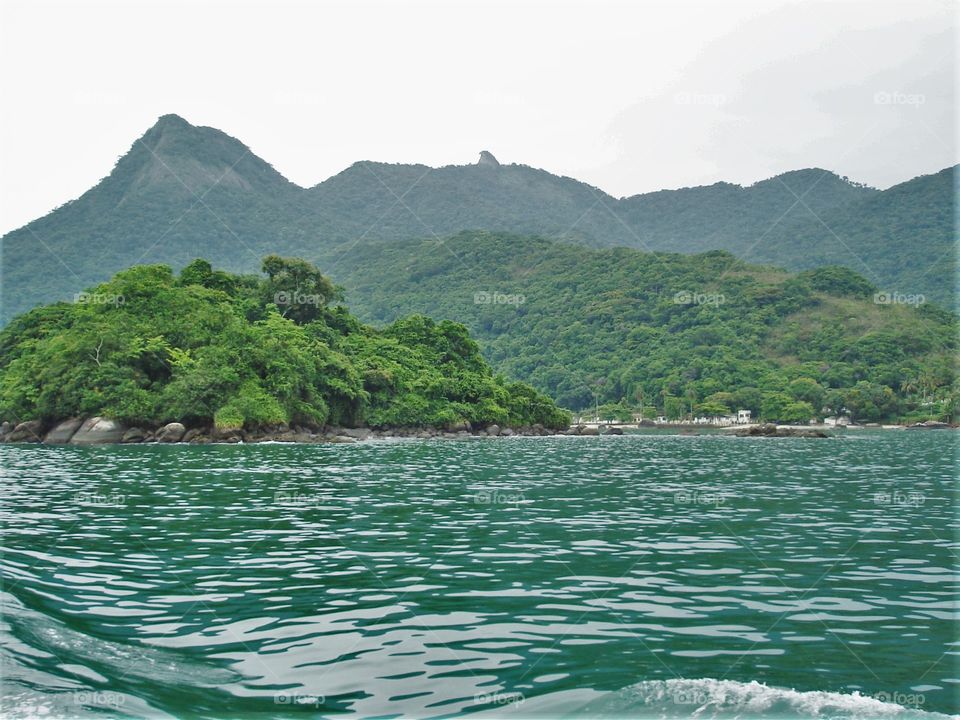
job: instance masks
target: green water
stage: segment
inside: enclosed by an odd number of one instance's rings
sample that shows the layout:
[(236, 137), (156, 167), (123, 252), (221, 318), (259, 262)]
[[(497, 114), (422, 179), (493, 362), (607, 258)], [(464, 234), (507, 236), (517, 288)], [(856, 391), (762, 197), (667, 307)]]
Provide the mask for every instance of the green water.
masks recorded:
[(875, 432), (824, 440), (661, 436), (390, 441), (352, 445), (0, 447), (3, 469), (3, 716), (59, 717), (443, 716), (475, 712), (494, 716), (717, 717), (811, 716), (908, 717), (957, 712), (955, 451), (956, 435), (945, 432)]

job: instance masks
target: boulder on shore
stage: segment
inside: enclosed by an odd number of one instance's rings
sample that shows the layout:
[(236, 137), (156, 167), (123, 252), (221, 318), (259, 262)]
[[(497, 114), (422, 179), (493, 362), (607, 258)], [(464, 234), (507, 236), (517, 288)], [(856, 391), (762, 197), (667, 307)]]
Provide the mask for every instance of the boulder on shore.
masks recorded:
[(84, 445), (118, 443), (121, 441), (126, 429), (118, 420), (97, 416), (85, 421), (71, 438), (69, 444), (76, 445)]
[(4, 439), (8, 442), (42, 442), (42, 438), (43, 424), (41, 420), (32, 420), (19, 423)]
[(622, 428), (616, 427), (609, 427), (604, 434), (609, 435), (623, 435), (624, 433)]
[(164, 443), (175, 443), (180, 441), (184, 436), (186, 432), (186, 427), (182, 424), (178, 422), (171, 422), (161, 428), (157, 433), (156, 438), (157, 442)]
[(136, 427), (127, 430), (123, 435), (121, 439), (121, 443), (138, 443), (143, 442), (146, 438), (146, 433), (143, 429)]
[(938, 421), (928, 420), (929, 421), (920, 422), (907, 426), (907, 429), (948, 429), (952, 427), (947, 423)]
[(211, 429), (210, 435), (212, 440), (215, 442), (230, 442), (230, 439), (234, 437), (239, 438), (234, 442), (238, 442), (243, 439), (244, 433), (242, 427), (233, 427), (229, 426), (221, 427), (214, 425)]
[(486, 430), (487, 435), (492, 436), (499, 436), (501, 432), (500, 426), (494, 424), (487, 427)]
[(71, 418), (60, 422), (49, 431), (44, 438), (43, 442), (46, 444), (67, 444), (78, 430), (84, 422), (83, 418)]
[(594, 427), (584, 427), (580, 430), (579, 435), (584, 436), (599, 436), (599, 429)]
[(733, 434), (740, 437), (790, 437), (813, 438), (825, 438), (830, 437), (827, 433), (822, 430), (811, 428), (799, 428), (778, 426), (772, 423), (761, 424), (743, 428), (737, 429)]

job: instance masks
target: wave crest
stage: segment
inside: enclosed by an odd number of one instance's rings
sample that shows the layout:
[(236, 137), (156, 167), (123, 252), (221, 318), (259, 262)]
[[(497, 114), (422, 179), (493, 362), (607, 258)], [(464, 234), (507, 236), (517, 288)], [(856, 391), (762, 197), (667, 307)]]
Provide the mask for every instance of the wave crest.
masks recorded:
[[(754, 681), (747, 683), (706, 678), (702, 679), (674, 679), (663, 681), (644, 681), (609, 694), (588, 704), (581, 713), (589, 717), (700, 718), (705, 720), (711, 718), (823, 718), (915, 720), (936, 720), (957, 717), (924, 711), (918, 707), (908, 707), (876, 697), (861, 694), (820, 691), (802, 691), (773, 687)], [(918, 700), (922, 703), (922, 694), (903, 697)]]

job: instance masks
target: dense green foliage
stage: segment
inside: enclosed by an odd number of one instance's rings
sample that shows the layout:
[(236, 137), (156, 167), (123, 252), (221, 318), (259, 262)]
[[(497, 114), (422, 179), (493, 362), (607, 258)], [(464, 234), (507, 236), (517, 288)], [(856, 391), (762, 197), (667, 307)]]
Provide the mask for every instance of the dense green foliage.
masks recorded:
[(317, 269), (301, 260), (269, 256), (262, 263), (267, 277), (231, 275), (214, 269), (204, 260), (193, 261), (177, 276), (165, 265), (137, 266), (124, 271), (71, 304), (63, 303), (37, 308), (15, 319), (0, 335), (0, 417), (12, 420), (41, 419), (52, 421), (74, 416), (106, 415), (133, 423), (154, 424), (171, 421), (250, 429), (288, 423), (309, 425), (442, 426), (464, 423), (565, 427), (570, 419), (545, 396), (522, 383), (510, 383), (493, 374), (463, 325), (416, 316), (399, 319), (379, 331), (362, 324), (343, 307), (328, 304), (339, 292)]
[(528, 381), (570, 409), (592, 409), (598, 401), (610, 416), (629, 413), (643, 405), (672, 417), (747, 409), (768, 420), (797, 421), (845, 410), (861, 421), (956, 417), (958, 392), (956, 377), (957, 317), (934, 306), (875, 303), (873, 284), (846, 268), (830, 267), (793, 274), (773, 268), (749, 265), (724, 252), (689, 255), (641, 253), (630, 249), (589, 250), (543, 239), (483, 233), (464, 233), (444, 241), (413, 241), (358, 247), (340, 261), (351, 306), (366, 320), (383, 324), (408, 311), (463, 321), (478, 339), (487, 358), (503, 373)]
[(79, 198), (3, 238), (3, 319), (42, 303), (71, 298), (74, 293), (136, 263), (163, 263), (179, 269), (199, 255), (235, 273), (256, 271), (261, 257), (272, 252), (321, 261), (330, 277), (342, 283), (340, 257), (374, 241), (441, 236), (474, 229), (541, 235), (592, 247), (624, 246), (647, 250), (693, 253), (725, 249), (746, 260), (797, 269), (837, 264), (853, 268), (883, 290), (922, 295), (945, 306), (952, 306), (955, 263), (953, 168), (880, 192), (815, 168), (791, 172), (745, 187), (724, 183), (616, 199), (587, 184), (522, 165), (431, 167), (360, 162), (313, 188), (303, 189), (289, 182), (242, 143), (214, 129), (194, 127), (177, 116), (164, 116), (119, 160), (110, 176)]

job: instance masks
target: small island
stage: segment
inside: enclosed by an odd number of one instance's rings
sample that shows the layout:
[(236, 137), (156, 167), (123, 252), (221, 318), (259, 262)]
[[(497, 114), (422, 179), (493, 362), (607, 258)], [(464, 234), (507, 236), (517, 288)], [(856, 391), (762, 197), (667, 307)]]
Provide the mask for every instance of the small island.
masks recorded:
[(238, 442), (242, 441), (349, 442), (378, 434), (409, 436), (547, 434), (569, 427), (570, 415), (533, 387), (495, 375), (463, 325), (417, 315), (402, 318), (381, 329), (364, 325), (341, 304), (342, 292), (312, 264), (302, 259), (267, 256), (262, 263), (263, 275), (236, 275), (213, 269), (206, 260), (194, 260), (177, 275), (166, 265), (136, 266), (118, 273), (109, 281), (78, 295), (73, 303), (61, 302), (31, 310), (15, 319), (0, 334), (0, 415), (3, 441), (90, 444), (113, 442)]

